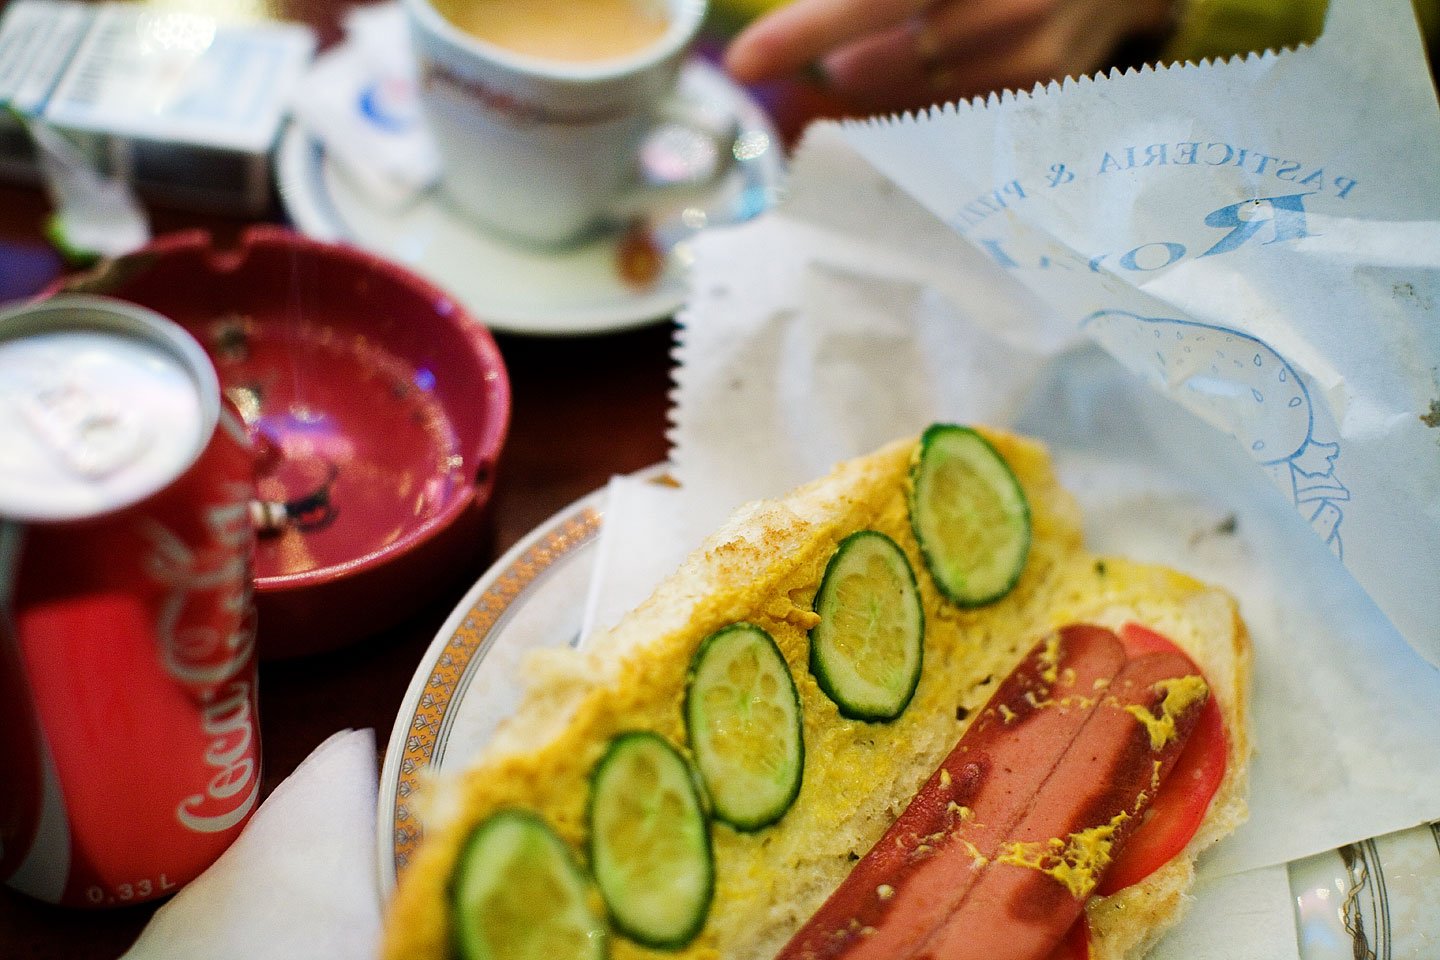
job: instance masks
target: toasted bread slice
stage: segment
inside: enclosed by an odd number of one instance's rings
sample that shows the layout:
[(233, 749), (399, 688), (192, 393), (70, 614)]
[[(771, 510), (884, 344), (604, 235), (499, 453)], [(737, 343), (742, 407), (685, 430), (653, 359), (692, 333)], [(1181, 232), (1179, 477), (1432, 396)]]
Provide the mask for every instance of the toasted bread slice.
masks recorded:
[[(502, 807), (535, 810), (583, 857), (588, 776), (611, 736), (629, 729), (654, 730), (683, 748), (686, 742), (681, 706), (689, 662), (702, 638), (737, 620), (759, 624), (774, 637), (793, 672), (804, 712), (805, 766), (801, 794), (779, 823), (750, 834), (715, 825), (716, 894), (706, 924), (692, 944), (670, 957), (772, 958), (882, 834), (955, 743), (980, 706), (1038, 638), (1066, 623), (1091, 622), (1116, 628), (1132, 619), (1157, 630), (1188, 652), (1204, 672), (1225, 718), (1230, 754), (1227, 772), (1204, 824), (1186, 851), (1145, 881), (1088, 905), (1094, 958), (1139, 957), (1181, 915), (1197, 852), (1231, 830), (1245, 817), (1247, 636), (1233, 600), (1224, 593), (1171, 570), (1092, 555), (1083, 548), (1079, 508), (1058, 483), (1044, 448), (1026, 438), (984, 431), (1016, 475), (1030, 503), (1033, 540), (1023, 574), (1012, 592), (989, 606), (966, 610), (944, 601), (928, 577), (909, 524), (906, 495), (913, 440), (896, 442), (784, 497), (743, 507), (639, 607), (582, 651), (548, 651), (532, 660), (525, 701), (465, 774), (435, 786), (423, 844), (402, 878), (387, 915), (385, 956), (393, 960), (446, 957), (450, 948), (446, 889), (463, 842), (480, 821)], [(923, 676), (907, 709), (891, 723), (867, 723), (843, 718), (809, 673), (807, 632), (817, 618), (810, 607), (828, 561), (840, 540), (861, 528), (881, 530), (901, 545), (916, 572), (926, 616)], [(614, 936), (611, 955), (617, 958), (663, 955)]]

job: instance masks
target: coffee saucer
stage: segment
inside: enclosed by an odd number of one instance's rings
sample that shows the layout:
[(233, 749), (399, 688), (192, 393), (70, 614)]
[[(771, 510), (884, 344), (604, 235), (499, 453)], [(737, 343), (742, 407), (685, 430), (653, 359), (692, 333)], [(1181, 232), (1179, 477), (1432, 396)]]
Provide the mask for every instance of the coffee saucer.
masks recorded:
[(697, 58), (686, 65), (679, 79), (682, 93), (734, 119), (733, 163), (714, 183), (673, 208), (656, 211), (644, 225), (610, 231), (577, 247), (556, 251), (518, 246), (485, 232), (431, 190), (400, 209), (391, 209), (354, 183), (327, 152), (325, 145), (301, 124), (292, 123), (283, 136), (276, 158), (276, 175), (283, 204), (295, 228), (313, 238), (349, 243), (402, 263), (448, 291), (492, 330), (527, 335), (573, 335), (602, 333), (640, 326), (668, 317), (682, 304), (686, 294), (687, 239), (704, 227), (741, 222), (767, 209), (775, 200), (784, 164), (782, 142), (762, 108), (717, 68)]

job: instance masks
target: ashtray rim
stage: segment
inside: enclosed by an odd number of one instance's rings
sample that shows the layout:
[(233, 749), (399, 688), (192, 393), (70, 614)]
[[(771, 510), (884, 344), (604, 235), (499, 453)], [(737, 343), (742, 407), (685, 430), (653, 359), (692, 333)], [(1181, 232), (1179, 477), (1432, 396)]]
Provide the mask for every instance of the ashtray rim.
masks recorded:
[[(406, 524), (392, 540), (352, 557), (293, 572), (262, 574), (256, 569), (251, 579), (258, 599), (285, 597), (290, 605), (312, 588), (334, 587), (368, 573), (367, 584), (385, 568), (403, 569), (406, 557), (431, 553), (423, 548), (445, 539), (447, 531), (469, 525), (460, 521), (471, 511), (482, 512), (493, 499), (497, 464), (506, 443), (511, 422), (513, 399), (508, 370), (491, 330), (456, 298), (399, 263), (350, 245), (318, 240), (277, 225), (259, 224), (242, 229), (234, 246), (218, 247), (211, 232), (200, 228), (163, 234), (132, 253), (52, 284), (40, 297), (73, 292), (97, 293), (145, 306), (166, 317), (166, 312), (125, 294), (128, 281), (160, 257), (198, 255), (208, 270), (220, 275), (242, 269), (256, 250), (280, 248), (303, 256), (342, 261), (378, 282), (397, 285), (434, 309), (436, 320), (455, 329), (473, 357), (473, 393), (479, 411), (467, 433), (473, 434), (459, 449), (468, 476), (430, 515)], [(193, 331), (193, 321), (183, 316), (167, 318)]]

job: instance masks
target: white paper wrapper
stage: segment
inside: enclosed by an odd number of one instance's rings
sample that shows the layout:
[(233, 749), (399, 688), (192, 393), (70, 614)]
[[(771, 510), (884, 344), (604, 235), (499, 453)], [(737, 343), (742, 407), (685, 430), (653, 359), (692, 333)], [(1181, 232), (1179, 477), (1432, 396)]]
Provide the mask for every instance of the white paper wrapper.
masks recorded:
[(1197, 882), (1193, 907), (1148, 956), (1147, 960), (1275, 960), (1296, 955), (1295, 924), (1286, 920), (1291, 915), (1290, 892), (1285, 868), (1277, 866)]
[[(901, 121), (812, 128), (797, 159), (786, 204), (754, 223), (700, 238), (678, 356), (673, 462), (683, 490), (664, 507), (708, 528), (744, 500), (775, 495), (936, 419), (1012, 426), (1046, 440), (1085, 511), (1092, 548), (1170, 564), (1231, 589), (1255, 639), (1251, 821), (1202, 860), (1196, 920), (1162, 956), (1296, 956), (1293, 919), (1279, 864), (1440, 816), (1440, 671), (1440, 560), (1440, 326), (1431, 319), (1440, 284), (1440, 193), (1432, 176), (1440, 125), (1412, 18), (1404, 0), (1335, 0), (1326, 36), (1312, 49), (1079, 82)], [(632, 496), (607, 514), (605, 534), (630, 536), (626, 515), (648, 508)], [(604, 563), (600, 575), (630, 580), (624, 596), (643, 596), (645, 571)], [(660, 538), (672, 554), (692, 533)], [(1206, 924), (1225, 929), (1201, 948)]]
[[(1185, 567), (1212, 580), (1219, 571), (1260, 597), (1277, 579), (1265, 573), (1265, 566), (1276, 558), (1253, 555), (1253, 538), (1241, 534), (1253, 518), (1234, 515), (1196, 491), (1163, 490), (1165, 477), (1157, 476), (1151, 466), (1120, 461), (1107, 454), (1078, 454), (1063, 465), (1066, 482), (1087, 492), (1087, 537), (1095, 548)], [(1283, 863), (1237, 873), (1227, 870), (1223, 847), (1209, 860), (1195, 889), (1193, 906), (1152, 952), (1149, 960), (1278, 960), (1299, 956), (1287, 871)], [(658, 580), (673, 568), (702, 534), (687, 518), (687, 498), (682, 491), (619, 477), (610, 486), (592, 592), (604, 595), (593, 604), (588, 622), (599, 628), (611, 625), (630, 607), (644, 598)], [(1246, 856), (1266, 858), (1266, 824), (1243, 828), (1260, 836)], [(1289, 788), (1283, 783), (1262, 785), (1261, 789), (1272, 794)], [(1328, 562), (1329, 556), (1318, 544), (1313, 556)], [(1269, 780), (1287, 775), (1277, 768)], [(1234, 840), (1228, 848), (1240, 848), (1244, 841)]]

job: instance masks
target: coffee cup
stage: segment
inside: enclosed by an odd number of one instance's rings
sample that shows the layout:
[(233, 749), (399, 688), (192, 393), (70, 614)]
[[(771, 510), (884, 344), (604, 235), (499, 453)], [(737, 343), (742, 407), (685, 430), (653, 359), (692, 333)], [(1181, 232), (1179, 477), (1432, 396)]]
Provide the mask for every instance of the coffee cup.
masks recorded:
[(730, 154), (731, 129), (701, 104), (689, 102), (676, 90), (679, 71), (706, 12), (704, 0), (403, 0), (419, 65), (421, 106), (443, 163), (441, 190), (450, 203), (496, 234), (533, 245), (563, 247), (667, 200), (683, 185), (642, 177), (639, 153), (648, 136), (663, 124), (681, 124), (714, 142), (713, 156), (722, 158), (703, 179), (715, 179)]

